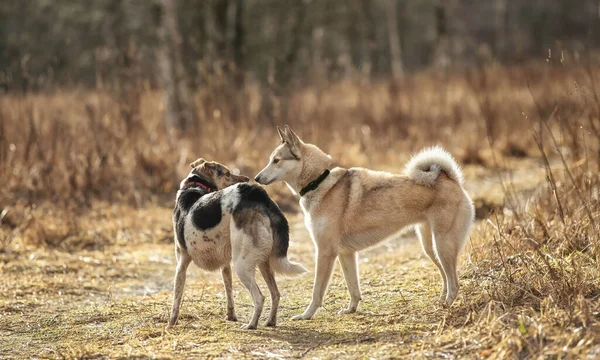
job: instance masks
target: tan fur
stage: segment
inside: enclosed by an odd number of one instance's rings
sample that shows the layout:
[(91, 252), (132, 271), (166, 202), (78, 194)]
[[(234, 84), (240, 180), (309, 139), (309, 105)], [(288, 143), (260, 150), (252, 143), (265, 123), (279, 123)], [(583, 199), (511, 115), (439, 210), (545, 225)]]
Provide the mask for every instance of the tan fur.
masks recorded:
[[(459, 167), (451, 156), (440, 148), (432, 148), (416, 155), (407, 167), (405, 176), (360, 168), (334, 168), (329, 175), (316, 189), (305, 194), (299, 201), (305, 216), (305, 224), (312, 237), (317, 249), (317, 261), (312, 301), (304, 313), (293, 319), (310, 319), (322, 304), (335, 259), (339, 259), (351, 297), (350, 305), (340, 313), (354, 313), (361, 298), (358, 275), (357, 252), (378, 243), (410, 225), (417, 225), (423, 249), (440, 270), (443, 282), (440, 300), (449, 306), (457, 298), (459, 284), (456, 272), (456, 265), (459, 252), (465, 241), (473, 220), (474, 210), (471, 199), (462, 187), (462, 175)], [(285, 131), (279, 131), (282, 142), (271, 154), (269, 164), (254, 178), (258, 183), (268, 184), (278, 181), (285, 181), (294, 193), (299, 193), (301, 189), (331, 167), (331, 158), (314, 145), (304, 143), (287, 125)], [(296, 159), (286, 159), (288, 154), (298, 154)]]

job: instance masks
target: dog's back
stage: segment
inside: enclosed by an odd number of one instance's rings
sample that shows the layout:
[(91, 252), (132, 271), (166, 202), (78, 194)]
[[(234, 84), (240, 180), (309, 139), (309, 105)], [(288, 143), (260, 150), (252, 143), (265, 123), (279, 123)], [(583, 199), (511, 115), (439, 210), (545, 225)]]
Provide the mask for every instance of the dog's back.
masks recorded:
[[(219, 191), (208, 193), (197, 189), (179, 190), (173, 214), (174, 227), (178, 245), (190, 253), (195, 263), (202, 268), (208, 270), (216, 270), (232, 260), (232, 242), (237, 240), (231, 238), (230, 229), (231, 220), (237, 229), (254, 237), (252, 244), (256, 247), (269, 247), (270, 251), (266, 254), (269, 258), (274, 271), (286, 274), (297, 274), (307, 271), (301, 265), (288, 262), (287, 253), (289, 245), (289, 224), (281, 210), (261, 186), (255, 184), (239, 183)], [(272, 234), (271, 238), (261, 238), (263, 224), (268, 224), (268, 233)]]

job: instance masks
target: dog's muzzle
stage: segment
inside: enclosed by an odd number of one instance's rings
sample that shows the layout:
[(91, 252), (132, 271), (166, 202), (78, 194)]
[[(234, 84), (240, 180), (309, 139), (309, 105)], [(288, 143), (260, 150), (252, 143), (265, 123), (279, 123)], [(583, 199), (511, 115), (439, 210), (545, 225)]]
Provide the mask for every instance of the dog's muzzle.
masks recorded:
[(258, 175), (254, 177), (254, 181), (255, 181), (260, 184), (265, 185), (261, 179), (262, 178)]
[(262, 185), (268, 185), (273, 181), (265, 181), (261, 175), (260, 172), (258, 175), (254, 177), (254, 180), (258, 183)]

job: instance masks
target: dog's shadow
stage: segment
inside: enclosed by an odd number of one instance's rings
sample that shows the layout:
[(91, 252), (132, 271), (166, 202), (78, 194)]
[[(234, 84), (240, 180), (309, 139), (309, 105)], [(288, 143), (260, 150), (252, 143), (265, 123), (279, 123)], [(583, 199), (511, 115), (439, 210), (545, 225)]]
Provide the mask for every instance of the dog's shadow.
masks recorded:
[[(425, 316), (419, 324), (405, 319), (397, 318), (394, 322), (406, 322), (406, 326), (400, 328), (377, 331), (381, 326), (379, 319), (397, 314), (402, 314), (401, 310), (396, 310), (380, 314), (373, 314), (365, 312), (358, 312), (353, 315), (345, 315), (338, 319), (326, 317), (305, 321), (284, 320), (282, 324), (274, 328), (259, 327), (257, 330), (247, 333), (251, 336), (284, 343), (302, 353), (301, 357), (308, 352), (320, 347), (345, 344), (352, 345), (375, 343), (411, 343), (429, 335), (422, 334), (422, 326), (426, 325), (432, 328), (439, 326), (439, 320), (441, 316), (449, 316), (445, 326), (450, 329), (463, 326), (466, 313), (469, 309), (473, 310), (474, 303), (469, 308), (462, 306), (455, 309), (440, 308), (421, 315)], [(480, 309), (486, 306), (483, 302), (474, 306)], [(330, 321), (342, 322), (344, 323), (331, 326)], [(410, 329), (421, 329), (416, 333)]]
[(249, 335), (276, 341), (286, 343), (296, 350), (300, 351), (304, 353), (323, 346), (346, 344), (361, 344), (388, 341), (392, 339), (397, 339), (403, 335), (400, 331), (383, 331), (377, 332), (369, 330), (362, 330), (358, 329), (335, 331), (326, 330), (321, 326), (302, 326), (302, 322), (298, 322), (296, 327), (296, 322), (286, 322), (286, 324), (271, 328), (260, 327), (256, 330), (248, 333)]

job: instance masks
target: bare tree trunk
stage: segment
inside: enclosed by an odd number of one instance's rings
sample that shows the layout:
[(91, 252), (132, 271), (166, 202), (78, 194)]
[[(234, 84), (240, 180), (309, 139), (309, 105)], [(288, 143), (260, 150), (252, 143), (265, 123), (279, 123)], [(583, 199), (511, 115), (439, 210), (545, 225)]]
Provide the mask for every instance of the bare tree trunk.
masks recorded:
[(244, 4), (244, 0), (237, 0), (235, 9), (234, 30), (233, 46), (234, 50), (234, 58), (239, 67), (243, 60), (243, 49), (245, 34), (243, 25), (242, 20), (243, 20)]
[(302, 0), (297, 0), (295, 3), (297, 11), (295, 14), (295, 22), (290, 33), (292, 37), (286, 53), (280, 58), (275, 61), (278, 61), (275, 68), (276, 74), (275, 74), (277, 85), (283, 87), (287, 86), (293, 76), (293, 71), (297, 60), (297, 56), (302, 46), (303, 29), (307, 13), (307, 4)]
[(327, 72), (325, 63), (323, 61), (323, 40), (325, 33), (325, 29), (319, 26), (314, 28), (312, 32), (312, 54), (311, 65), (310, 69), (312, 78), (311, 81), (312, 84), (318, 84), (324, 81), (327, 77)]
[(127, 133), (133, 132), (139, 124), (140, 116), (141, 97), (140, 92), (140, 83), (141, 75), (137, 55), (137, 50), (133, 44), (129, 31), (126, 31), (128, 19), (125, 3), (118, 0), (112, 0), (106, 4), (105, 11), (112, 15), (105, 18), (108, 20), (103, 24), (103, 34), (110, 49), (112, 49), (112, 55), (110, 61), (104, 66), (110, 68), (111, 73), (98, 77), (100, 86), (107, 79), (103, 78), (108, 74), (113, 83), (111, 91), (119, 104), (121, 116), (125, 124)]
[(242, 21), (243, 20), (244, 2), (243, 0), (237, 0), (235, 8), (234, 30), (233, 45), (233, 56), (236, 67), (235, 74), (235, 81), (238, 88), (242, 88), (244, 81), (244, 72), (245, 68), (244, 63), (244, 49), (245, 33)]
[(211, 2), (206, 0), (203, 3), (202, 17), (204, 21), (204, 31), (206, 35), (206, 39), (204, 51), (204, 59), (210, 65), (215, 59), (217, 55), (216, 43), (218, 42), (217, 35), (217, 31), (214, 17), (214, 13)]
[(369, 75), (369, 76), (379, 70), (377, 66), (378, 64), (376, 53), (378, 49), (377, 34), (373, 13), (372, 4), (369, 0), (361, 0), (361, 8), (365, 18), (364, 24), (364, 29), (366, 41), (366, 48), (367, 54), (366, 59), (366, 65)]
[(184, 69), (181, 57), (180, 49), (181, 39), (179, 35), (174, 0), (161, 0), (161, 4), (157, 10), (156, 16), (159, 42), (159, 65), (164, 88), (167, 107), (166, 116), (167, 123), (170, 128), (180, 132), (184, 132), (193, 128), (197, 125), (198, 121), (197, 113), (190, 97), (189, 89), (184, 77)]
[(451, 62), (450, 35), (449, 31), (447, 10), (445, 0), (438, 0), (435, 4), (434, 12), (435, 14), (435, 30), (436, 36), (433, 54), (431, 64), (435, 67), (443, 68), (447, 69)]
[(388, 27), (388, 35), (390, 50), (391, 71), (394, 80), (400, 80), (404, 77), (404, 73), (398, 28), (398, 0), (388, 0), (388, 12), (387, 10), (388, 19), (387, 23)]
[(494, 54), (496, 58), (502, 58), (504, 55), (507, 48), (507, 44), (509, 19), (509, 7), (508, 0), (496, 0), (495, 5), (495, 12), (496, 16), (495, 21), (495, 25), (496, 33), (494, 51), (495, 49), (495, 54)]

